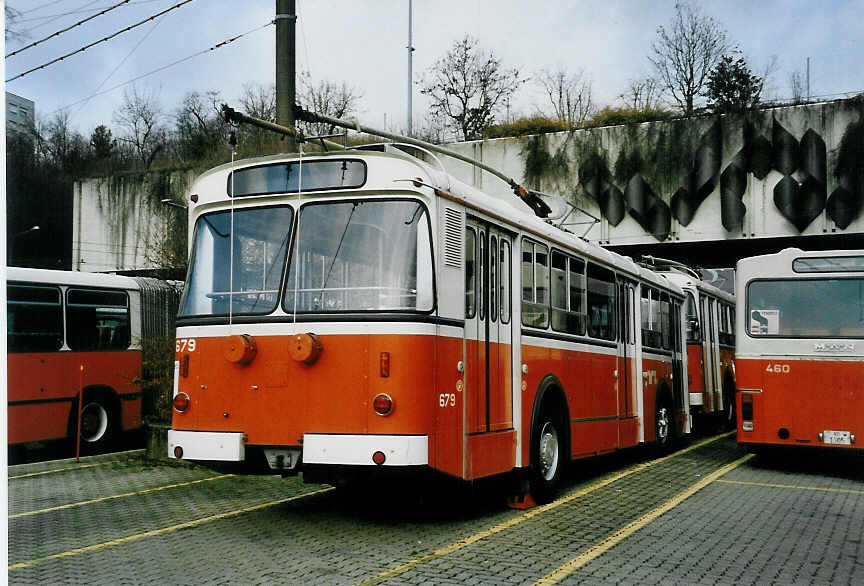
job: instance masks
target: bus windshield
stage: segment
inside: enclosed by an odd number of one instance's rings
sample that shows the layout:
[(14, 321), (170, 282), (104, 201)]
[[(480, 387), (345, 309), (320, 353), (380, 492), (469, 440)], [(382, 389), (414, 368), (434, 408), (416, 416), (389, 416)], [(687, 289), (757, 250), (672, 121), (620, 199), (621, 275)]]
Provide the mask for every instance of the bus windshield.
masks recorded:
[(864, 338), (864, 279), (797, 279), (793, 280), (762, 280), (750, 282), (747, 289), (748, 318), (748, 330), (751, 336), (803, 337), (810, 338)]
[(180, 316), (229, 315), (229, 298), (231, 302), (230, 313), (235, 314), (269, 314), (276, 308), (293, 218), (293, 208), (283, 206), (251, 209), (238, 209), (233, 212), (233, 240), (231, 211), (224, 211), (207, 214), (198, 218), (195, 228), (195, 238), (186, 290), (181, 305)]
[(299, 213), (297, 247), (290, 262), (284, 305), (286, 313), (315, 313), (359, 311), (431, 311), (433, 304), (432, 263), (429, 220), (425, 207), (416, 201), (348, 201), (308, 204)]

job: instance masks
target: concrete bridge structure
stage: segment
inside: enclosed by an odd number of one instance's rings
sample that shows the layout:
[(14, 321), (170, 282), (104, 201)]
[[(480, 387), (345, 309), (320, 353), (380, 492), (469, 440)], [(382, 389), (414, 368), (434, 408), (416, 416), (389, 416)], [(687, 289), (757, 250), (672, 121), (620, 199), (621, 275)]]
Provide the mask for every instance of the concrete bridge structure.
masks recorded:
[[(582, 210), (568, 217), (568, 229), (592, 242), (632, 256), (650, 254), (707, 267), (730, 267), (740, 258), (793, 246), (808, 249), (864, 247), (864, 96), (830, 102), (763, 109), (741, 114), (687, 118), (522, 137), (456, 143), (447, 146), (488, 164), (542, 192), (560, 195)], [(182, 213), (158, 203), (164, 197), (186, 202), (193, 173), (184, 171), (89, 180), (76, 185), (74, 195), (73, 270), (131, 270), (153, 268), (163, 255), (157, 247), (177, 248), (177, 243), (163, 241), (170, 232), (175, 241), (185, 229), (172, 231), (171, 225), (183, 221)], [(446, 169), (461, 180), (503, 197), (512, 197), (505, 183), (458, 160), (440, 157)]]

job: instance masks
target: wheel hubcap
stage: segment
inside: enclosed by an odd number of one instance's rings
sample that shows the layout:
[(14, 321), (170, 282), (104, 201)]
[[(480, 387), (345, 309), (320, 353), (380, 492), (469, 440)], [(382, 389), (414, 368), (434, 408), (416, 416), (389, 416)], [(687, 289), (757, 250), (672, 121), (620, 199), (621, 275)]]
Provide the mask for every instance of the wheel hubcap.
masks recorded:
[(83, 407), (81, 415), (81, 439), (86, 442), (90, 443), (99, 441), (106, 433), (108, 426), (108, 414), (104, 407), (97, 403), (88, 403)]
[(551, 422), (546, 422), (541, 431), (539, 445), (539, 457), (540, 471), (543, 478), (548, 481), (554, 477), (557, 470), (559, 459), (559, 444), (557, 431)]

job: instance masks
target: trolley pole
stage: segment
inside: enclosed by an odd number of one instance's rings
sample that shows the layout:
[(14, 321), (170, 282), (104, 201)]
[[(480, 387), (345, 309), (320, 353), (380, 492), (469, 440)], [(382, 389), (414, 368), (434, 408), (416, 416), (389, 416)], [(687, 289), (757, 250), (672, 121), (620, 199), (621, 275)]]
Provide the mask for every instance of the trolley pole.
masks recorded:
[[(293, 110), (295, 102), (296, 90), (295, 51), (296, 29), (296, 19), (295, 0), (276, 0), (275, 32), (276, 36), (276, 99), (277, 121), (280, 125), (293, 128), (295, 123)], [(287, 135), (286, 139), (290, 152), (297, 150), (296, 142), (293, 136)]]

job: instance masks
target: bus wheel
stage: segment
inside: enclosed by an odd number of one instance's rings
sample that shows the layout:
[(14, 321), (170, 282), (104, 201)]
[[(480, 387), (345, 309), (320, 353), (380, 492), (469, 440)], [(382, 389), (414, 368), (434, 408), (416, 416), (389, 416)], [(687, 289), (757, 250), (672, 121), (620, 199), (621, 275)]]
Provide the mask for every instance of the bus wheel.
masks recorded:
[(730, 387), (728, 384), (724, 391), (724, 409), (723, 418), (725, 430), (731, 430), (736, 429), (737, 425), (736, 400), (734, 382)]
[(667, 451), (671, 448), (673, 436), (672, 421), (672, 412), (667, 400), (662, 399), (656, 402), (655, 417), (655, 436), (656, 446), (659, 451), (663, 452)]
[[(102, 451), (108, 446), (115, 431), (116, 424), (113, 412), (108, 403), (100, 396), (88, 398), (85, 394), (84, 404), (81, 411), (81, 447), (83, 452), (94, 453)], [(75, 438), (73, 433), (73, 442)]]
[(532, 467), (530, 486), (530, 492), (537, 503), (543, 503), (551, 501), (555, 494), (562, 474), (563, 462), (562, 448), (563, 444), (559, 422), (549, 414), (546, 409), (535, 423), (533, 436)]

